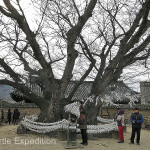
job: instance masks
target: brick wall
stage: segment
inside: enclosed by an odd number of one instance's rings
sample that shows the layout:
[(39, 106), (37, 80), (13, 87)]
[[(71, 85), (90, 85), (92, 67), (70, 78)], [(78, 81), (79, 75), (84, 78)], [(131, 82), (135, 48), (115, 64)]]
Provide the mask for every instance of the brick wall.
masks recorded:
[[(114, 118), (117, 113), (118, 109), (110, 108), (108, 109), (104, 108), (100, 111), (99, 115), (105, 118), (106, 118), (110, 117), (107, 115), (109, 114), (111, 118)], [(144, 119), (144, 122), (142, 126), (144, 128), (150, 128), (150, 110), (139, 110), (139, 112), (143, 115)], [(133, 112), (133, 110), (131, 109), (124, 109), (125, 111), (125, 115), (124, 113), (125, 117), (125, 123), (129, 124), (130, 122), (130, 117)]]

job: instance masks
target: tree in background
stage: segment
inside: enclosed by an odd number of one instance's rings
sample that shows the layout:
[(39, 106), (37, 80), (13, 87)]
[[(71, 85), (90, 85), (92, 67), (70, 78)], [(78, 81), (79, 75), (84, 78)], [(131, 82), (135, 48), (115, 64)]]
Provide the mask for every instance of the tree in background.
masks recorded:
[[(88, 122), (91, 124), (97, 124), (97, 119), (96, 118), (100, 108), (102, 105), (102, 99), (110, 89), (120, 78), (124, 69), (125, 69), (136, 63), (142, 62), (147, 60), (149, 56), (149, 50), (150, 36), (149, 32), (150, 22), (149, 18), (150, 4), (149, 0), (142, 1), (136, 0), (132, 1), (122, 1), (110, 0), (106, 2), (101, 0), (69, 0), (71, 1), (47, 0), (42, 1), (35, 0), (31, 1), (30, 5), (33, 9), (33, 12), (28, 12), (28, 8), (24, 8), (20, 1), (3, 0), (4, 6), (0, 6), (1, 17), (0, 24), (1, 31), (0, 34), (0, 45), (1, 49), (0, 66), (1, 78), (0, 83), (10, 85), (19, 90), (26, 95), (41, 109), (41, 113), (39, 117), (39, 121), (52, 122), (61, 119), (62, 107), (69, 103), (75, 92), (84, 80), (91, 78), (93, 79), (93, 85), (91, 93), (85, 104), (86, 108), (88, 111)], [(41, 97), (31, 90), (27, 85), (29, 82), (39, 85), (43, 91), (43, 96)], [(78, 81), (68, 97), (65, 97), (65, 91), (71, 80), (76, 80)], [(31, 19), (33, 13), (37, 16), (33, 15), (33, 19)]]

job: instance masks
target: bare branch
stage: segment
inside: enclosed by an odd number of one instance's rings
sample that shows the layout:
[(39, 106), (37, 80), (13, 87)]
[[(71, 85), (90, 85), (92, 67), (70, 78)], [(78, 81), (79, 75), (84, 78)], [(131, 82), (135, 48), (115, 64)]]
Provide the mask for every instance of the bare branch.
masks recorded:
[[(42, 53), (39, 45), (37, 41), (36, 40), (35, 35), (30, 29), (27, 22), (26, 21), (24, 17), (20, 15), (16, 9), (14, 8), (10, 2), (10, 0), (4, 0), (4, 2), (6, 6), (11, 13), (11, 17), (10, 15), (9, 17), (13, 18), (18, 22), (19, 26), (23, 31), (26, 34), (27, 38), (27, 39), (33, 50), (36, 58), (44, 69), (45, 69), (45, 73), (46, 72), (49, 79), (53, 79), (49, 81), (54, 81), (54, 76), (53, 73), (51, 66), (49, 66), (49, 65), (46, 61)], [(1, 12), (3, 13), (2, 10)]]
[(20, 75), (14, 72), (11, 67), (9, 67), (7, 63), (6, 64), (4, 60), (0, 58), (0, 64), (4, 69), (6, 72), (6, 73), (10, 75), (12, 79), (15, 79), (13, 80), (17, 82), (22, 81), (20, 79)]

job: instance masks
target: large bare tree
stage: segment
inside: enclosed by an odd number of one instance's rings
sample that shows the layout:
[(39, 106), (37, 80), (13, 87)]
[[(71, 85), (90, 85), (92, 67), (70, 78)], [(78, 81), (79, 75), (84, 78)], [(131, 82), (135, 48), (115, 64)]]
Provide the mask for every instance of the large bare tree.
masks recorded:
[[(65, 98), (65, 91), (69, 83), (72, 78), (72, 73), (74, 68), (75, 62), (78, 56), (78, 53), (75, 47), (76, 42), (84, 26), (88, 20), (92, 15), (93, 10), (98, 0), (85, 1), (82, 5), (83, 8), (81, 16), (75, 19), (75, 24), (70, 27), (64, 26), (65, 32), (66, 30), (65, 37), (63, 44), (66, 49), (65, 51), (62, 45), (59, 44), (59, 38), (61, 33), (58, 29), (60, 30), (65, 20), (62, 16), (72, 11), (71, 8), (72, 6), (75, 11), (77, 6), (76, 7), (75, 1), (69, 2), (55, 0), (53, 1), (37, 1), (37, 3), (41, 5), (41, 11), (42, 12), (38, 11), (38, 17), (41, 17), (39, 22), (34, 22), (38, 24), (36, 30), (32, 31), (24, 12), (20, 4), (20, 1), (16, 0), (17, 1), (4, 0), (4, 6), (0, 6), (1, 18), (1, 50), (0, 66), (1, 64), (1, 73), (3, 73), (5, 77), (0, 80), (0, 84), (6, 84), (10, 85), (19, 90), (30, 98), (41, 110), (41, 114), (38, 118), (42, 121), (54, 121), (59, 120), (62, 113), (61, 111), (64, 105), (68, 102)], [(32, 80), (33, 75), (39, 78), (34, 80), (34, 82), (43, 88), (44, 86), (44, 97), (39, 96), (33, 92), (31, 90), (25, 83), (30, 78)], [(66, 57), (65, 63), (62, 69), (64, 69), (62, 74), (61, 79), (58, 80), (53, 71), (53, 67), (54, 63), (60, 61), (65, 58)], [(92, 69), (94, 64), (92, 62), (89, 67), (85, 72), (79, 82), (75, 87), (73, 92), (87, 76)], [(53, 33), (54, 28), (56, 23), (59, 26), (55, 28), (55, 33)], [(42, 29), (44, 25), (48, 27), (43, 29)], [(36, 1), (32, 3), (36, 5)], [(23, 66), (23, 68), (19, 68), (19, 66)], [(47, 39), (46, 34), (49, 34)], [(73, 17), (72, 13), (70, 17)], [(25, 70), (22, 73), (21, 70)], [(33, 7), (36, 9), (36, 6)], [(43, 23), (45, 20), (45, 24)]]
[[(128, 68), (132, 66), (136, 63), (140, 64), (142, 61), (145, 63), (149, 56), (150, 46), (150, 33), (149, 35), (150, 21), (149, 17), (150, 9), (150, 0), (142, 1), (137, 0), (133, 1), (119, 1), (111, 0), (107, 2), (99, 0), (98, 3), (98, 10), (99, 14), (97, 14), (95, 18), (93, 16), (93, 20), (97, 28), (94, 28), (93, 31), (97, 35), (95, 39), (99, 41), (93, 46), (96, 47), (91, 53), (96, 57), (99, 63), (98, 67), (96, 69), (96, 76), (94, 80), (92, 91), (91, 93), (93, 101), (87, 102), (88, 113), (90, 119), (89, 122), (96, 123), (96, 116), (97, 116), (102, 103), (101, 104), (101, 99), (110, 89), (111, 85), (114, 85), (121, 76), (123, 74), (123, 70)], [(92, 105), (95, 109), (91, 108)]]
[[(39, 121), (56, 121), (61, 119), (62, 110), (63, 106), (70, 102), (71, 99), (77, 89), (84, 80), (90, 77), (93, 78), (93, 85), (91, 93), (85, 104), (88, 111), (89, 124), (97, 124), (96, 118), (102, 103), (101, 104), (101, 99), (113, 84), (119, 79), (124, 69), (136, 62), (146, 60), (149, 56), (149, 50), (150, 36), (149, 32), (150, 22), (149, 18), (150, 4), (150, 0), (141, 1), (139, 0), (130, 1), (114, 0), (110, 0), (106, 2), (101, 0), (72, 0), (68, 1), (62, 0), (46, 0), (42, 1), (36, 0), (31, 1), (32, 9), (31, 16), (27, 15), (27, 7), (25, 10), (19, 0), (3, 0), (4, 5), (0, 6), (1, 17), (0, 24), (1, 31), (0, 34), (0, 48), (1, 46), (0, 63), (1, 66), (0, 71), (2, 76), (0, 82), (2, 84), (8, 84), (19, 90), (26, 95), (41, 109), (41, 113), (39, 117)], [(40, 86), (43, 91), (43, 97), (38, 95), (27, 86), (26, 82), (34, 83)], [(65, 92), (68, 85), (73, 78), (78, 81), (70, 94), (66, 99)], [(30, 21), (33, 16), (34, 20)], [(36, 18), (33, 14), (32, 13), (36, 14)]]

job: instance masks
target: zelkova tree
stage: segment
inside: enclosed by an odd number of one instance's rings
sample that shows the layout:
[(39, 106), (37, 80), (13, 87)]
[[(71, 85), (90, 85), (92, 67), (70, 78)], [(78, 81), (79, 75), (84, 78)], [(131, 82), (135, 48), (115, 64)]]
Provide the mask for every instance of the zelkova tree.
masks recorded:
[[(0, 69), (1, 75), (0, 84), (5, 84), (10, 85), (19, 90), (26, 95), (41, 109), (41, 113), (39, 117), (39, 121), (50, 122), (61, 120), (63, 112), (62, 111), (64, 106), (69, 103), (74, 94), (83, 81), (92, 77), (93, 79), (93, 85), (91, 93), (85, 104), (85, 105), (88, 110), (88, 122), (91, 124), (97, 124), (97, 119), (96, 118), (102, 103), (101, 99), (103, 98), (111, 86), (119, 79), (124, 69), (136, 62), (144, 61), (148, 59), (149, 55), (150, 31), (149, 33), (150, 22), (149, 18), (150, 4), (150, 0), (140, 1), (136, 0), (132, 1), (119, 1), (111, 0), (106, 2), (99, 0), (69, 0), (71, 1), (47, 0), (41, 1), (35, 0), (31, 1), (32, 8), (31, 15), (26, 15), (29, 9), (24, 7), (20, 1), (16, 0), (12, 1), (8, 0), (3, 0), (4, 5), (0, 6), (0, 30), (1, 28), (0, 35)], [(43, 91), (43, 96), (41, 97), (31, 90), (27, 85), (28, 82), (37, 84)], [(75, 80), (77, 81), (73, 89), (70, 93), (68, 97), (65, 97), (65, 92), (71, 80)], [(36, 18), (33, 14), (32, 13), (36, 14)]]
[[(96, 68), (96, 75), (94, 79), (93, 87), (91, 93), (91, 98), (93, 99), (91, 102), (91, 99), (87, 100), (87, 105), (89, 116), (91, 116), (89, 122), (95, 123), (97, 122), (96, 117), (97, 116), (102, 103), (102, 100), (105, 95), (113, 86), (121, 76), (123, 74), (123, 70), (130, 67), (130, 66), (136, 64), (134, 63), (140, 64), (142, 60), (144, 65), (149, 57), (150, 45), (150, 36), (149, 32), (150, 22), (150, 0), (142, 1), (113, 1), (109, 1), (109, 3), (105, 3), (104, 1), (98, 1), (98, 7), (99, 12), (93, 20), (97, 27), (96, 29), (93, 29), (94, 33), (97, 35), (95, 40), (99, 40), (99, 43), (95, 43), (94, 52), (92, 50), (91, 54), (95, 55), (99, 61), (99, 67)], [(93, 107), (92, 106), (96, 109), (89, 109)]]
[[(57, 30), (62, 28), (61, 26), (65, 25), (65, 19), (63, 19), (63, 13), (68, 13), (69, 11), (76, 10), (76, 6), (75, 1), (68, 1), (70, 2), (56, 0), (52, 1), (37, 1), (32, 3), (36, 5), (35, 10), (38, 3), (41, 7), (37, 13), (40, 18), (39, 22), (35, 21), (35, 25), (37, 22), (37, 30), (32, 31), (19, 1), (15, 0), (17, 1), (3, 0), (4, 6), (0, 6), (1, 18), (1, 34), (1, 59), (0, 57), (1, 72), (4, 76), (4, 78), (0, 80), (0, 84), (6, 84), (10, 85), (19, 90), (26, 95), (41, 109), (41, 113), (39, 117), (39, 121), (53, 121), (60, 120), (63, 108), (76, 90), (80, 84), (87, 76), (92, 69), (94, 64), (92, 63), (90, 64), (88, 69), (85, 72), (69, 97), (65, 98), (64, 94), (67, 87), (69, 83), (72, 78), (72, 73), (74, 68), (75, 62), (78, 56), (78, 52), (75, 48), (76, 41), (80, 34), (84, 26), (88, 20), (92, 15), (93, 10), (98, 0), (92, 0), (88, 2), (85, 1), (82, 5), (82, 15), (74, 20), (76, 25), (70, 27), (64, 26), (64, 30), (66, 28), (65, 38), (64, 41), (59, 40), (61, 32)], [(31, 81), (33, 76), (39, 77), (34, 80), (34, 83), (38, 84), (44, 91), (44, 96), (42, 97), (37, 95), (25, 84), (31, 75)], [(64, 69), (60, 80), (58, 80), (54, 74), (53, 70), (54, 64), (57, 62), (65, 64), (62, 69)], [(61, 62), (65, 58), (65, 63)], [(58, 43), (62, 41), (63, 45)], [(59, 27), (55, 27), (56, 23)], [(63, 47), (67, 48), (65, 51)], [(45, 27), (44, 30), (41, 28)]]

